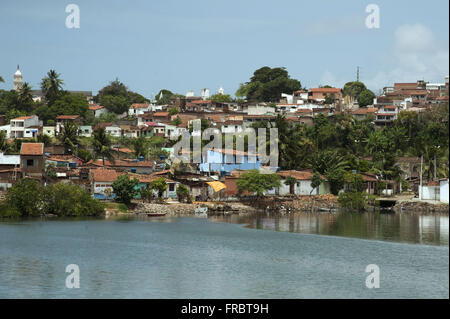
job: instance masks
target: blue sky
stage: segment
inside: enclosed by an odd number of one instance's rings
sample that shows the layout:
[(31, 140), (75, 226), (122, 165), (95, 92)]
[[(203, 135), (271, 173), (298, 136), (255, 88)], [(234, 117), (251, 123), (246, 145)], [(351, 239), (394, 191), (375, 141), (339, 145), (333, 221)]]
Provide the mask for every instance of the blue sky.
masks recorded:
[[(445, 0), (413, 1), (409, 0), (382, 1), (374, 0), (367, 1), (353, 0), (338, 1), (328, 0), (305, 1), (297, 0), (218, 0), (84, 1), (19, 1), (1, 0), (0, 5), (0, 74), (7, 82), (0, 84), (0, 89), (10, 89), (16, 67), (19, 63), (25, 80), (36, 89), (47, 71), (52, 68), (62, 75), (67, 90), (91, 90), (95, 92), (117, 77), (131, 89), (149, 97), (156, 94), (162, 87), (183, 94), (192, 89), (199, 95), (202, 88), (209, 88), (213, 94), (222, 85), (227, 93), (234, 94), (240, 82), (246, 82), (256, 69), (263, 66), (283, 66), (307, 88), (326, 84), (342, 87), (344, 83), (355, 79), (356, 67), (361, 66), (360, 79), (375, 91), (394, 82), (423, 80), (441, 83), (449, 72), (449, 2)], [(380, 7), (380, 29), (365, 28), (366, 7), (371, 2)], [(64, 9), (72, 2), (80, 7), (80, 29), (68, 29), (65, 25), (67, 14)]]

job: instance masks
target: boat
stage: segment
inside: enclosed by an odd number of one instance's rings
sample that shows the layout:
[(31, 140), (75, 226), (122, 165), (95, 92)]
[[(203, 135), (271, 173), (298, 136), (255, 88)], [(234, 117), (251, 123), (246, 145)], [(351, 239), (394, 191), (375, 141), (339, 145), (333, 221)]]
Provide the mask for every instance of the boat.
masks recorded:
[(147, 216), (150, 217), (162, 217), (166, 215), (168, 213), (147, 213)]

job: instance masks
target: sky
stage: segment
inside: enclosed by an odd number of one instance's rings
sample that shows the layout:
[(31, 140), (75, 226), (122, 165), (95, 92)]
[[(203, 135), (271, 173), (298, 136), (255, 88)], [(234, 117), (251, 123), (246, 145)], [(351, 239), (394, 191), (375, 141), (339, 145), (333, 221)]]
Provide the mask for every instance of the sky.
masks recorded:
[[(392, 86), (394, 82), (414, 82), (419, 79), (441, 83), (449, 73), (449, 0), (397, 0), (393, 1), (369, 0), (317, 0), (313, 1), (293, 0), (165, 0), (135, 1), (103, 0), (35, 1), (1, 0), (0, 5), (0, 74), (6, 81), (0, 84), (0, 89), (12, 89), (13, 75), (19, 63), (25, 81), (37, 90), (41, 80), (50, 69), (55, 69), (64, 81), (66, 90), (89, 90), (95, 93), (116, 78), (127, 85), (129, 89), (151, 98), (162, 88), (183, 94), (192, 89), (199, 96), (202, 88), (209, 88), (213, 95), (222, 86), (227, 94), (233, 95), (240, 83), (248, 81), (256, 69), (265, 66), (286, 68), (292, 78), (298, 79), (305, 88), (329, 85), (342, 88), (345, 83), (356, 79), (356, 68), (360, 66), (360, 80), (376, 93), (385, 86)], [(80, 12), (80, 28), (66, 28), (66, 6), (72, 3), (78, 5)], [(375, 3), (379, 8), (380, 28), (366, 28), (366, 6)]]

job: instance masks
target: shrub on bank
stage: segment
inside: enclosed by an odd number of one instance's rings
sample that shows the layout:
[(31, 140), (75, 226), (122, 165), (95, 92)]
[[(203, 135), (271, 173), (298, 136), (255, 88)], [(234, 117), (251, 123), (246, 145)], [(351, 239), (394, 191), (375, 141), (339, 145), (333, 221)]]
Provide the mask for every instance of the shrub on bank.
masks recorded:
[(104, 205), (101, 203), (80, 187), (76, 185), (64, 183), (58, 183), (45, 187), (40, 185), (37, 181), (30, 179), (22, 179), (8, 189), (4, 202), (0, 204), (0, 217), (37, 217), (42, 215), (51, 214), (59, 216), (98, 216), (104, 214)]

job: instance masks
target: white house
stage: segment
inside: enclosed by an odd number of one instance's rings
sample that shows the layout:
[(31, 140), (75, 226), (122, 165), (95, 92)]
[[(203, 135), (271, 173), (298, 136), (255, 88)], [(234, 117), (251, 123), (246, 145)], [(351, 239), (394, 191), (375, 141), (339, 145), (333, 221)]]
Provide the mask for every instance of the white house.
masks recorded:
[(80, 126), (78, 131), (80, 136), (85, 137), (91, 137), (93, 131), (92, 126), (87, 125), (85, 126)]
[(121, 135), (121, 129), (120, 127), (116, 125), (111, 125), (113, 126), (109, 126), (105, 127), (105, 129), (106, 133), (112, 136), (116, 137), (120, 137)]
[(37, 136), (39, 128), (44, 124), (39, 120), (38, 116), (34, 115), (32, 116), (24, 116), (12, 119), (11, 118), (10, 125), (10, 138), (32, 138)]
[(135, 103), (131, 105), (128, 111), (128, 115), (131, 116), (136, 116), (144, 114), (145, 112), (149, 112), (152, 111), (152, 105), (148, 103)]
[[(329, 185), (324, 176), (321, 176), (323, 183), (318, 187), (314, 189), (311, 185), (311, 180), (314, 174), (313, 172), (308, 170), (301, 171), (291, 170), (286, 171), (280, 171), (276, 173), (281, 177), (281, 184), (278, 190), (278, 195), (314, 195), (329, 194), (330, 192)], [(286, 177), (292, 177), (296, 179), (296, 183), (292, 185), (285, 184)]]
[(108, 110), (103, 106), (95, 104), (91, 105), (90, 104), (89, 108), (94, 114), (95, 117), (99, 117), (103, 114), (107, 114), (108, 112)]
[(0, 131), (4, 131), (5, 132), (5, 136), (6, 138), (10, 138), (10, 133), (11, 129), (10, 125), (3, 125), (5, 126), (0, 126)]
[(441, 180), (440, 181), (440, 202), (449, 204), (449, 179), (443, 179)]
[(55, 137), (56, 135), (56, 127), (54, 126), (44, 126), (43, 129), (43, 135), (46, 135), (50, 137)]

